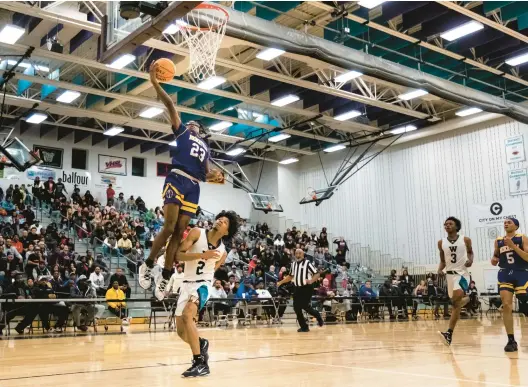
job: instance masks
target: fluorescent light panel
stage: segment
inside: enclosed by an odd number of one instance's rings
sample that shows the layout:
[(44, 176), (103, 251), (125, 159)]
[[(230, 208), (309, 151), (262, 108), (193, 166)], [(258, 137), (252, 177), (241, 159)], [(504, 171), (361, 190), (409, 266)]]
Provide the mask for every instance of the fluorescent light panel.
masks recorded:
[(258, 58), (267, 61), (271, 60), (285, 53), (285, 51), (280, 49), (274, 48), (269, 48), (260, 52), (255, 56)]
[(335, 81), (339, 83), (342, 83), (347, 82), (352, 79), (362, 76), (363, 74), (359, 72), (355, 71), (350, 71), (345, 73), (338, 75), (340, 76), (335, 77)]
[(284, 133), (280, 133), (280, 134), (273, 136), (268, 139), (269, 142), (273, 142), (274, 143), (279, 142), (283, 140), (287, 139), (291, 137), (291, 135)]
[(282, 107), (297, 101), (300, 99), (298, 96), (290, 94), (282, 97), (271, 102), (271, 104), (275, 106)]
[(296, 158), (287, 158), (289, 159), (285, 159), (279, 162), (281, 164), (285, 164), (285, 165), (294, 163), (300, 161)]
[(114, 126), (110, 128), (103, 132), (104, 135), (110, 136), (114, 136), (124, 131), (124, 128), (116, 126)]
[(173, 35), (174, 34), (179, 31), (179, 26), (174, 23), (173, 23), (168, 26), (167, 27), (163, 32), (163, 34)]
[(232, 126), (233, 124), (232, 122), (224, 121), (217, 123), (209, 127), (210, 130), (215, 131), (219, 131), (223, 130)]
[(346, 146), (342, 144), (339, 144), (332, 146), (328, 148), (324, 149), (324, 152), (329, 153), (335, 152), (346, 148)]
[(413, 131), (417, 129), (417, 127), (413, 125), (406, 125), (406, 126), (395, 129), (390, 131), (391, 134), (400, 134), (409, 132)]
[(370, 9), (374, 8), (379, 5), (385, 2), (385, 0), (362, 0), (364, 1), (359, 1), (358, 4), (359, 5), (366, 8)]
[(228, 155), (231, 156), (236, 156), (246, 152), (246, 150), (242, 148), (236, 148), (231, 150), (225, 153)]
[(440, 35), (444, 39), (449, 41), (453, 41), (462, 37), (470, 34), (480, 30), (484, 28), (482, 24), (473, 20), (447, 31)]
[(511, 66), (515, 66), (528, 62), (528, 53), (520, 55), (519, 55), (506, 60), (505, 63)]
[(16, 43), (25, 32), (25, 29), (14, 25), (6, 25), (0, 32), (0, 42), (8, 44), (12, 44)]
[(46, 120), (47, 119), (47, 115), (46, 114), (38, 113), (34, 113), (26, 119), (26, 122), (34, 124), (38, 124)]
[(76, 91), (66, 91), (61, 94), (61, 95), (57, 97), (56, 101), (58, 102), (67, 103), (67, 104), (71, 103), (75, 100), (80, 97), (81, 93), (80, 93)]
[(198, 88), (208, 90), (212, 89), (226, 82), (226, 79), (222, 77), (218, 76), (213, 76), (203, 81), (198, 84)]
[(470, 107), (470, 108), (463, 109), (459, 111), (458, 110), (455, 114), (460, 117), (463, 117), (478, 113), (482, 112), (482, 109), (474, 107)]
[(398, 95), (398, 98), (401, 100), (409, 100), (422, 96), (429, 94), (427, 91), (419, 89), (420, 90), (414, 90), (407, 93), (402, 94)]
[(117, 69), (121, 69), (125, 67), (134, 61), (136, 58), (134, 55), (130, 54), (124, 54), (118, 58), (107, 67), (109, 67)]
[(334, 119), (339, 121), (343, 121), (351, 119), (357, 117), (361, 115), (361, 112), (354, 110), (352, 111), (350, 111), (334, 116)]
[(163, 111), (163, 109), (156, 107), (150, 107), (152, 108), (147, 108), (147, 109), (140, 112), (139, 116), (145, 118), (152, 118), (162, 113)]

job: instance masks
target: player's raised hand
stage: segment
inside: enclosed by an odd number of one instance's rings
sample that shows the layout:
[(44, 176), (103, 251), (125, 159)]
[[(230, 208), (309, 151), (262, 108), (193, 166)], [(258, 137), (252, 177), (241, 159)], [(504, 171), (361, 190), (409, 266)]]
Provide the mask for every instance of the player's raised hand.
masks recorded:
[(513, 249), (515, 246), (515, 245), (510, 237), (504, 237), (504, 241), (505, 245)]
[(202, 259), (208, 260), (211, 259), (216, 259), (216, 260), (220, 259), (222, 255), (219, 251), (215, 250), (206, 250), (202, 255)]
[(499, 258), (498, 257), (494, 257), (491, 259), (491, 263), (493, 266), (497, 266), (499, 262)]
[(211, 169), (208, 173), (206, 177), (206, 181), (211, 182), (215, 182), (217, 183), (222, 182), (222, 181), (224, 178), (223, 174), (217, 169)]
[(158, 81), (156, 77), (156, 67), (155, 61), (151, 63), (149, 70), (150, 78), (152, 83), (158, 83)]

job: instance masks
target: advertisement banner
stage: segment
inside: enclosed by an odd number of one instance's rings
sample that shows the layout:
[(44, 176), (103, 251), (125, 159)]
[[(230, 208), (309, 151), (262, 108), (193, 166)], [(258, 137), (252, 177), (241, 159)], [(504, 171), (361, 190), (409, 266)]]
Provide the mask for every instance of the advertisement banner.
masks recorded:
[(98, 172), (100, 173), (117, 175), (126, 176), (127, 174), (127, 159), (125, 158), (113, 156), (98, 154)]
[(90, 181), (90, 173), (88, 172), (72, 172), (66, 173), (68, 172), (63, 171), (62, 176), (58, 176), (62, 178), (63, 182), (68, 184), (86, 187), (89, 185)]
[(95, 184), (96, 187), (100, 187), (107, 188), (109, 184), (113, 184), (112, 185), (115, 190), (120, 189), (122, 189), (122, 185), (120, 182), (120, 178), (119, 180), (116, 176), (106, 175), (100, 175)]
[(517, 135), (519, 136), (510, 137), (505, 140), (506, 155), (506, 159), (507, 163), (511, 163), (525, 161), (525, 156), (523, 135)]
[(52, 168), (62, 169), (63, 165), (63, 156), (64, 150), (59, 148), (55, 148), (37, 145), (34, 145), (33, 148), (34, 151), (39, 151), (42, 161), (41, 166)]
[(39, 177), (41, 181), (47, 181), (51, 176), (56, 182), (56, 171), (55, 171), (51, 169), (40, 167), (34, 166), (26, 170), (26, 177), (30, 180), (34, 180), (37, 176)]
[(475, 204), (470, 207), (470, 223), (473, 228), (479, 228), (501, 226), (506, 218), (517, 218), (522, 225), (523, 221), (522, 203), (520, 198), (515, 198), (513, 199), (508, 199), (485, 204)]
[(520, 195), (528, 193), (528, 169), (524, 168), (525, 169), (517, 169), (508, 171), (508, 176), (510, 195), (514, 196), (515, 195)]

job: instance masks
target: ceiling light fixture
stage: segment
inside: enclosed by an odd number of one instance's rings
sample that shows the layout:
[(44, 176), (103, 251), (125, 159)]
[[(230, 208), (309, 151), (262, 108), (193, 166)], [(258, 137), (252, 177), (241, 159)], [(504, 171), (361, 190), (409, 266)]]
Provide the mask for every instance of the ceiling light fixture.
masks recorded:
[(117, 69), (121, 69), (125, 67), (134, 61), (136, 58), (134, 55), (130, 54), (124, 54), (110, 64), (106, 66)]
[(294, 163), (300, 161), (296, 158), (287, 158), (289, 159), (285, 159), (279, 162), (280, 164), (284, 164), (285, 165)]
[(104, 131), (103, 134), (107, 136), (114, 136), (124, 131), (124, 129), (123, 127), (115, 126), (111, 127), (111, 128)]
[(68, 104), (72, 103), (75, 100), (81, 96), (81, 93), (76, 91), (66, 91), (61, 94), (61, 95), (57, 97), (56, 101)]
[(453, 41), (462, 37), (483, 29), (484, 27), (482, 24), (473, 20), (445, 32), (440, 35), (444, 40)]
[(297, 101), (300, 99), (298, 96), (290, 94), (279, 98), (271, 102), (271, 104), (275, 106), (282, 107)]
[(339, 144), (332, 146), (325, 149), (324, 148), (324, 152), (329, 153), (335, 152), (346, 148), (346, 146), (342, 144)]
[(34, 113), (26, 119), (26, 121), (27, 123), (38, 124), (46, 120), (47, 119), (47, 115), (46, 114), (38, 113)]
[(228, 155), (231, 156), (236, 156), (246, 152), (246, 150), (242, 148), (236, 148), (231, 150), (225, 153)]
[(428, 92), (424, 90), (418, 89), (419, 90), (415, 90), (402, 94), (398, 95), (398, 98), (401, 100), (409, 100), (422, 96), (429, 94)]
[(457, 111), (455, 114), (460, 117), (463, 117), (478, 113), (482, 112), (483, 110), (479, 108), (475, 107), (469, 107), (471, 108), (467, 108)]
[(413, 131), (417, 129), (417, 127), (413, 125), (407, 125), (390, 131), (388, 131), (392, 134), (396, 134), (395, 135), (409, 132)]
[(210, 126), (209, 129), (212, 131), (219, 131), (223, 130), (232, 126), (234, 124), (231, 122), (226, 121), (222, 121), (220, 122)]
[(359, 116), (361, 115), (361, 112), (354, 110), (352, 110), (338, 115), (333, 117), (335, 120), (342, 121), (348, 120)]
[(380, 5), (386, 1), (387, 0), (361, 0), (363, 1), (359, 1), (358, 4), (359, 5), (366, 8), (371, 9), (376, 7), (379, 5)]
[(222, 77), (218, 76), (213, 76), (209, 78), (205, 80), (204, 80), (197, 85), (197, 87), (201, 89), (210, 90), (226, 82), (226, 79)]
[(334, 78), (335, 82), (340, 83), (344, 83), (355, 78), (362, 76), (363, 74), (357, 71), (350, 71), (339, 75)]
[(274, 143), (282, 141), (291, 137), (291, 135), (284, 133), (280, 133), (280, 134), (273, 136), (268, 139), (269, 142), (273, 142)]
[(528, 53), (526, 53), (511, 58), (506, 60), (505, 63), (511, 66), (515, 66), (528, 62)]
[(273, 48), (269, 48), (260, 52), (255, 56), (258, 58), (267, 61), (271, 60), (285, 53), (285, 51), (281, 49)]
[(152, 108), (147, 108), (147, 109), (140, 112), (139, 116), (145, 118), (152, 118), (162, 113), (164, 110), (160, 108), (156, 107), (150, 107)]
[(13, 25), (6, 25), (0, 32), (0, 42), (8, 44), (12, 44), (16, 43), (25, 32), (25, 28), (23, 28)]

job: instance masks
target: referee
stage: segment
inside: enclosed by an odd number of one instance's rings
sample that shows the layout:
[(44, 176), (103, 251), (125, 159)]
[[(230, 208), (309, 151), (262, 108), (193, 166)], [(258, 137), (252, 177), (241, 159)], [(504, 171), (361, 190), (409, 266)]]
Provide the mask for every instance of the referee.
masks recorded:
[(321, 315), (316, 310), (311, 307), (311, 298), (313, 294), (313, 289), (312, 284), (319, 279), (320, 274), (316, 270), (312, 263), (305, 259), (303, 250), (299, 249), (296, 249), (295, 254), (296, 260), (291, 265), (290, 274), (277, 283), (277, 287), (288, 282), (292, 281), (295, 286), (295, 291), (293, 297), (293, 305), (300, 328), (297, 332), (309, 332), (309, 328), (303, 315), (302, 311), (304, 310), (317, 319), (319, 326), (323, 326), (323, 321)]

